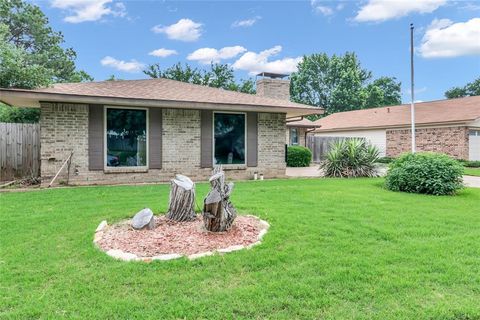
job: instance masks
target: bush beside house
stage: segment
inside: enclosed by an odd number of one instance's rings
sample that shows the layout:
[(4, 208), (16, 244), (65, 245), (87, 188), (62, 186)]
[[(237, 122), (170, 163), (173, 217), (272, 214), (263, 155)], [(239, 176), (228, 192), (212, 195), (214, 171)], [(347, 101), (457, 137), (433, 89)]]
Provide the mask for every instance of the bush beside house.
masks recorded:
[(308, 148), (300, 146), (289, 146), (287, 149), (287, 166), (290, 167), (308, 167), (310, 164), (312, 160), (312, 153)]
[(463, 166), (459, 162), (444, 154), (432, 153), (419, 153), (413, 154), (409, 153), (401, 156), (391, 164), (386, 179), (386, 186), (389, 190), (416, 193), (438, 195), (451, 195), (463, 187), (462, 177), (464, 170)]

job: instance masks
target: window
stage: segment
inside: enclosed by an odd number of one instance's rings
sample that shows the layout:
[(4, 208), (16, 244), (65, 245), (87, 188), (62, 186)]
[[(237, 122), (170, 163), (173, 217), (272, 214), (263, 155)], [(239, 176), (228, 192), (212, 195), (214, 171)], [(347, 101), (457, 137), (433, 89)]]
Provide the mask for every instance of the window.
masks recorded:
[(291, 128), (290, 131), (290, 144), (293, 145), (298, 145), (298, 129), (296, 128)]
[(106, 167), (145, 167), (147, 164), (147, 110), (140, 109), (106, 108)]
[(246, 118), (245, 114), (221, 113), (214, 113), (214, 164), (245, 164), (245, 147), (246, 143), (245, 138)]
[(480, 130), (470, 130), (469, 133), (470, 136), (480, 136)]

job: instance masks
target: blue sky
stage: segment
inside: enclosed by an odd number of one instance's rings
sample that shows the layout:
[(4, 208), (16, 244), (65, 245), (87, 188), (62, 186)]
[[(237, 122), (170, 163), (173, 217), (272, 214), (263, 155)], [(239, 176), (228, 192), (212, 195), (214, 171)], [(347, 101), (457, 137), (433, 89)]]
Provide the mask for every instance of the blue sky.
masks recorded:
[(137, 79), (146, 77), (141, 71), (145, 65), (158, 62), (166, 68), (179, 61), (206, 68), (210, 61), (229, 63), (235, 68), (238, 78), (246, 78), (259, 71), (292, 72), (303, 55), (314, 53), (342, 54), (348, 51), (356, 52), (363, 66), (373, 72), (374, 77), (393, 76), (402, 81), (403, 101), (409, 101), (410, 70), (409, 65), (409, 22), (415, 23), (416, 99), (423, 101), (442, 99), (445, 90), (471, 81), (480, 75), (480, 1), (417, 0), (389, 1), (383, 0), (343, 1), (182, 1), (51, 0), (33, 2), (39, 5), (49, 18), (54, 29), (64, 33), (67, 46), (73, 47), (78, 54), (77, 65), (98, 80), (104, 80), (113, 74), (121, 79)]

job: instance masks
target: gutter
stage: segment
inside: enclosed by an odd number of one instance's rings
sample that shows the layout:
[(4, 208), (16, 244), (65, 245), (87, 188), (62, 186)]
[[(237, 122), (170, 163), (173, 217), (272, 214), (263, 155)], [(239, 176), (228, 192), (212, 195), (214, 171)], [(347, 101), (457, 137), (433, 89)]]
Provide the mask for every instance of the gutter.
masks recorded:
[[(385, 129), (383, 130), (394, 129), (408, 129), (409, 124), (403, 124), (399, 125), (385, 126), (363, 127), (352, 127), (333, 129), (319, 130), (315, 133), (326, 133), (335, 132), (352, 131), (357, 130), (361, 131), (374, 130), (380, 130)], [(445, 122), (420, 123), (416, 122), (416, 125), (424, 127), (431, 126), (439, 126), (464, 125), (468, 125), (468, 121), (469, 122), (473, 120), (468, 119), (466, 120), (457, 120)]]

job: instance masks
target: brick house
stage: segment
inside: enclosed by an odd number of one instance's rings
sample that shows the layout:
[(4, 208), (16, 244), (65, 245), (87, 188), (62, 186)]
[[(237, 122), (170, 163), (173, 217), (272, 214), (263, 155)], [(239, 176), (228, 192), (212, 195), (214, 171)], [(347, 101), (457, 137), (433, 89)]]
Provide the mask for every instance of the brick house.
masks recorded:
[[(458, 159), (473, 160), (480, 160), (480, 96), (418, 103), (415, 105), (416, 115), (416, 150), (421, 151), (429, 151), (445, 153)], [(378, 147), (382, 156), (395, 157), (411, 150), (410, 109), (410, 105), (395, 106), (336, 113), (316, 121), (315, 124), (322, 126), (313, 133), (317, 136), (334, 137), (359, 137), (364, 138)]]
[(288, 81), (263, 76), (257, 83), (258, 95), (251, 95), (164, 79), (132, 80), (58, 84), (51, 87), (33, 90), (13, 89), (0, 89), (0, 101), (15, 106), (36, 107), (41, 109), (40, 125), (41, 129), (41, 175), (44, 181), (55, 175), (69, 154), (73, 151), (70, 180), (74, 184), (89, 184), (169, 181), (178, 172), (198, 180), (204, 180), (209, 177), (213, 166), (221, 164), (232, 178), (247, 179), (252, 177), (254, 172), (263, 173), (266, 178), (281, 177), (285, 176), (285, 140), (286, 122), (288, 118), (318, 113), (318, 109), (289, 101), (288, 92), (280, 88), (288, 88)]
[(303, 119), (287, 121), (286, 126), (287, 126), (286, 137), (286, 145), (297, 145), (307, 147), (307, 138), (308, 134), (314, 131), (315, 129), (320, 127), (320, 125), (313, 122), (306, 118), (301, 117)]

